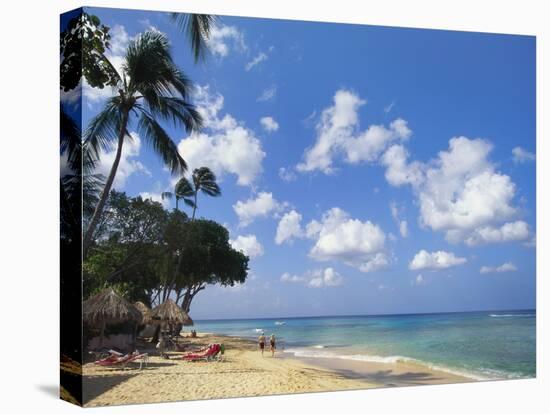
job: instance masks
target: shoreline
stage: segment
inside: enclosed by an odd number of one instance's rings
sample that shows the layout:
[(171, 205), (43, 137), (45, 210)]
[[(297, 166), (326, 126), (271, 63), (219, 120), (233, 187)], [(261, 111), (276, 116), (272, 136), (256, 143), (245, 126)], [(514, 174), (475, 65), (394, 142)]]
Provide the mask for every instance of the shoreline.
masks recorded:
[(370, 362), (323, 358), (301, 358), (280, 350), (272, 357), (267, 349), (262, 358), (255, 341), (245, 338), (199, 333), (197, 338), (181, 337), (180, 342), (190, 347), (204, 346), (210, 343), (225, 343), (226, 352), (221, 362), (186, 362), (181, 359), (182, 352), (168, 352), (170, 359), (161, 358), (151, 343), (140, 341), (137, 349), (150, 355), (149, 364), (140, 371), (138, 364), (128, 368), (96, 366), (90, 359), (83, 366), (83, 397), (85, 407), (174, 401), (211, 399), (350, 390), (404, 386), (474, 382), (475, 380), (422, 366), (400, 362), (390, 363)]

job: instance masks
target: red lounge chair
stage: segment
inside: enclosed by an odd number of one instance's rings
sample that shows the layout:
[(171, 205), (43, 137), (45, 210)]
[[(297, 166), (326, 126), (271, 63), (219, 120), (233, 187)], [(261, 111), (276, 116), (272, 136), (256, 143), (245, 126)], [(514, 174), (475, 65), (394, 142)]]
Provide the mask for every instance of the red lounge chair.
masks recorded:
[(102, 366), (118, 366), (122, 365), (124, 370), (129, 363), (139, 361), (140, 365), (140, 370), (142, 369), (143, 361), (147, 367), (148, 359), (148, 354), (145, 353), (141, 354), (137, 351), (135, 352), (120, 356), (118, 353), (112, 353), (109, 357), (93, 362), (96, 364)]
[(216, 355), (220, 352), (221, 348), (220, 344), (211, 344), (205, 352), (201, 353), (192, 353), (182, 356), (182, 359), (188, 361), (196, 361), (201, 360), (208, 361), (213, 360)]

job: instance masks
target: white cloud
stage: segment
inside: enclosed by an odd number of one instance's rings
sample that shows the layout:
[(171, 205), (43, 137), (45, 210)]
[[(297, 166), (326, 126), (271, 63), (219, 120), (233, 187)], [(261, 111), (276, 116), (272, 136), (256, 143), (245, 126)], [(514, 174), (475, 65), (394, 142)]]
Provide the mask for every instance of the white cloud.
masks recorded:
[(284, 181), (288, 182), (296, 180), (297, 176), (295, 172), (290, 168), (283, 167), (279, 167), (279, 177)]
[(277, 93), (277, 85), (273, 85), (269, 87), (265, 89), (264, 89), (257, 99), (258, 102), (265, 102), (274, 99)]
[(399, 208), (396, 202), (391, 201), (393, 202), (390, 202), (390, 210), (392, 217), (396, 223), (399, 229), (399, 232), (402, 238), (407, 238), (409, 234), (408, 225), (407, 221), (403, 219), (400, 218), (403, 208)]
[(481, 274), (493, 273), (514, 272), (518, 270), (516, 266), (511, 262), (506, 262), (501, 265), (496, 267), (483, 266), (479, 269)]
[(381, 164), (386, 167), (386, 171), (385, 176), (387, 181), (394, 186), (400, 186), (405, 184), (418, 185), (423, 181), (423, 167), (419, 162), (408, 163), (408, 154), (405, 148), (401, 145), (392, 145), (382, 156), (380, 160)]
[(241, 251), (246, 255), (252, 258), (261, 256), (265, 253), (263, 247), (259, 241), (258, 241), (256, 236), (251, 234), (251, 235), (242, 236), (240, 235), (235, 239), (230, 239), (229, 242), (234, 249)]
[(279, 125), (275, 120), (273, 117), (267, 116), (268, 117), (263, 117), (259, 120), (263, 128), (268, 132), (273, 132), (278, 130), (279, 129)]
[(301, 223), (302, 216), (297, 211), (293, 210), (283, 215), (278, 224), (276, 232), (275, 242), (279, 245), (285, 242), (285, 241), (292, 242), (293, 238), (300, 238), (304, 236), (304, 232), (302, 228)]
[(245, 65), (245, 71), (249, 71), (254, 67), (264, 61), (268, 59), (268, 55), (264, 52), (260, 52), (260, 53)]
[(518, 214), (518, 210), (513, 204), (516, 188), (509, 176), (496, 171), (493, 163), (488, 158), (493, 146), (483, 139), (470, 139), (463, 137), (450, 139), (448, 150), (440, 152), (437, 158), (425, 164), (417, 162), (408, 163), (408, 154), (403, 146), (395, 145), (389, 148), (381, 159), (381, 163), (386, 166), (386, 179), (391, 185), (398, 186), (406, 184), (412, 185), (420, 207), (420, 224), (433, 230), (444, 232), (447, 241), (455, 243), (464, 242), (469, 245), (502, 241), (525, 240), (529, 235), (528, 224), (522, 221), (510, 222), (512, 218)]
[(210, 51), (219, 57), (226, 57), (232, 48), (240, 53), (248, 49), (244, 40), (244, 35), (234, 26), (219, 25), (211, 28), (208, 44)]
[(306, 227), (306, 236), (315, 240), (315, 244), (310, 251), (309, 256), (318, 261), (336, 260), (357, 268), (364, 273), (384, 268), (389, 264), (389, 260), (384, 251), (385, 235), (379, 226), (368, 221), (364, 222), (352, 218), (344, 211), (338, 208), (333, 208), (324, 213), (321, 221), (312, 220)]
[(401, 220), (399, 224), (399, 230), (402, 238), (407, 238), (409, 234), (407, 221), (405, 220)]
[(383, 110), (384, 110), (384, 113), (388, 114), (393, 108), (395, 105), (395, 101), (392, 101), (389, 105), (385, 106)]
[(438, 251), (429, 253), (425, 250), (422, 250), (417, 253), (409, 264), (409, 270), (420, 270), (424, 269), (435, 270), (446, 269), (455, 266), (461, 265), (467, 262), (466, 258), (454, 256), (454, 253), (443, 251)]
[(532, 161), (534, 161), (536, 158), (535, 154), (528, 151), (518, 146), (518, 147), (513, 148), (512, 153), (513, 157), (513, 161), (516, 163), (524, 163)]
[(263, 150), (260, 141), (249, 128), (248, 129), (229, 114), (220, 118), (219, 113), (223, 107), (224, 100), (222, 95), (211, 95), (208, 86), (197, 87), (196, 98), (197, 107), (205, 122), (205, 127), (209, 132), (194, 133), (180, 141), (178, 149), (191, 168), (197, 168), (203, 166), (208, 166), (220, 177), (227, 173), (237, 175), (237, 184), (244, 186), (252, 185), (263, 170), (262, 162), (266, 154)]
[(301, 283), (311, 288), (319, 288), (340, 286), (343, 282), (343, 277), (331, 267), (307, 272), (303, 275), (292, 275), (286, 271), (281, 277), (280, 280), (286, 283)]
[(486, 243), (495, 243), (525, 240), (529, 238), (529, 225), (525, 222), (520, 220), (518, 221), (505, 223), (500, 227), (487, 226), (476, 229), (465, 239), (465, 243), (470, 246), (473, 246)]
[(139, 194), (144, 200), (148, 199), (161, 204), (165, 209), (169, 207), (170, 201), (169, 199), (165, 198), (163, 200), (161, 193), (159, 192), (140, 192)]
[(366, 101), (350, 90), (340, 89), (335, 94), (333, 98), (333, 105), (323, 110), (320, 120), (317, 125), (317, 137), (314, 146), (307, 149), (304, 155), (304, 161), (297, 166), (298, 171), (305, 172), (319, 170), (327, 175), (334, 172), (333, 162), (338, 155), (342, 155), (345, 162), (352, 164), (363, 162), (374, 162), (392, 141), (408, 139), (412, 133), (403, 119), (397, 119), (390, 123), (389, 129), (382, 125), (371, 125), (363, 132), (358, 131), (359, 125), (358, 111), (360, 107), (364, 105)]
[[(121, 157), (113, 185), (113, 189), (119, 190), (123, 189), (128, 178), (135, 173), (142, 173), (151, 176), (150, 172), (141, 162), (136, 159), (140, 156), (141, 140), (137, 133), (131, 132), (130, 134), (131, 138), (126, 138), (123, 145)], [(109, 174), (115, 158), (117, 149), (117, 142), (112, 142), (109, 149), (103, 152), (96, 168), (95, 172), (101, 174), (107, 177)]]
[(239, 227), (246, 227), (258, 218), (265, 217), (278, 212), (283, 208), (283, 204), (281, 204), (273, 197), (272, 193), (260, 192), (256, 198), (251, 198), (244, 202), (240, 200), (232, 206), (239, 219)]
[(60, 91), (60, 99), (62, 103), (71, 106), (77, 107), (81, 99), (82, 93), (82, 82), (81, 80), (75, 88), (65, 92), (62, 88)]

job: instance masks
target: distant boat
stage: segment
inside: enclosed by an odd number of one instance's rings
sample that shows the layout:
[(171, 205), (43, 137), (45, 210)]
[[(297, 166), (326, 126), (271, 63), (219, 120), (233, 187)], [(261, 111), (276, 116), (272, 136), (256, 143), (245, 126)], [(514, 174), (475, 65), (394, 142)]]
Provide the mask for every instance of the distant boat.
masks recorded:
[(284, 325), (287, 323), (283, 321), (275, 321), (274, 324), (277, 325)]

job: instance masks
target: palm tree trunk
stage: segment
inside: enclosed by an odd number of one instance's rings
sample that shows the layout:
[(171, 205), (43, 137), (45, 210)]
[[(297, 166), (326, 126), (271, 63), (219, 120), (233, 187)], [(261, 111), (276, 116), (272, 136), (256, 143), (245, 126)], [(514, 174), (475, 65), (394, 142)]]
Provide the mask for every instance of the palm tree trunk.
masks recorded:
[(123, 112), (121, 127), (119, 133), (116, 155), (104, 188), (93, 214), (89, 225), (84, 237), (82, 251), (82, 258), (85, 259), (92, 241), (92, 237), (99, 222), (112, 187), (121, 158), (124, 139), (126, 134), (129, 111)]
[(179, 210), (178, 205), (179, 199), (180, 198), (176, 196), (176, 205), (175, 209), (178, 210)]
[(197, 207), (197, 190), (195, 190), (194, 195), (194, 203), (192, 216), (192, 220), (196, 219), (195, 218), (195, 214)]

